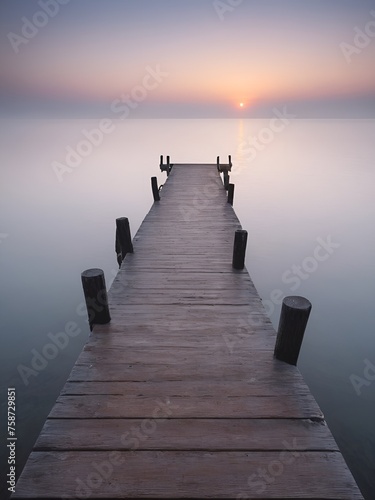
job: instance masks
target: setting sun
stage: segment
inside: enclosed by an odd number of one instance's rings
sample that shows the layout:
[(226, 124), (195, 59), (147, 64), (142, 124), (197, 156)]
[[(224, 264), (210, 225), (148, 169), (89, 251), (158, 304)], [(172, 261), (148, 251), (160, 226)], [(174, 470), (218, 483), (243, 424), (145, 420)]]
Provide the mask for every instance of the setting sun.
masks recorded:
[(242, 101), (240, 104), (241, 109), (242, 108), (244, 107), (244, 103)]

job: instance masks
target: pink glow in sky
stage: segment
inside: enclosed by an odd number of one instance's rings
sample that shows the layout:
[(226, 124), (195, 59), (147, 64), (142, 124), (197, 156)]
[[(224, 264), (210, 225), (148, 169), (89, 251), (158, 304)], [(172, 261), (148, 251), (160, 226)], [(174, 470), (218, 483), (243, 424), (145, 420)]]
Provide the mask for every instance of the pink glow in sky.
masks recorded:
[(147, 97), (147, 104), (158, 103), (167, 107), (178, 104), (199, 106), (212, 105), (237, 107), (244, 100), (247, 108), (262, 103), (290, 100), (307, 101), (334, 99), (371, 99), (375, 94), (373, 66), (375, 51), (375, 30), (367, 46), (354, 54), (350, 65), (343, 54), (342, 42), (353, 44), (356, 26), (365, 28), (371, 20), (375, 24), (375, 0), (304, 0), (245, 0), (236, 7), (229, 7), (223, 13), (212, 0), (77, 0), (59, 6), (59, 10), (36, 35), (18, 46), (18, 54), (9, 39), (9, 32), (21, 36), (25, 17), (30, 20), (41, 10), (39, 1), (12, 0), (0, 6), (2, 43), (0, 47), (0, 59), (3, 70), (0, 79), (0, 98), (2, 102), (20, 99), (108, 103), (142, 83), (146, 67), (161, 67), (168, 76)]

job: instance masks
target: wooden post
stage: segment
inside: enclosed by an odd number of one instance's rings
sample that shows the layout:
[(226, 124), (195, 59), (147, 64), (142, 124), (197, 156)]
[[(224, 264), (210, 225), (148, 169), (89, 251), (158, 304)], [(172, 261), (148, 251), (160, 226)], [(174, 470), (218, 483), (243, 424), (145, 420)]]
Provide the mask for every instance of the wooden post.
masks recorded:
[(220, 171), (220, 158), (221, 157), (217, 156), (217, 169), (219, 173)]
[(223, 176), (224, 178), (224, 187), (227, 191), (229, 187), (230, 177), (227, 170), (224, 170)]
[(170, 172), (170, 157), (168, 154), (167, 159), (167, 176), (169, 176)]
[(297, 296), (289, 296), (284, 298), (280, 317), (274, 355), (277, 359), (293, 365), (297, 364), (299, 354), (303, 339), (304, 334), (312, 306), (309, 300), (303, 297)]
[(92, 330), (94, 324), (107, 324), (111, 320), (109, 311), (108, 302), (104, 273), (102, 269), (88, 269), (81, 274), (81, 278), (89, 319), (90, 330)]
[(160, 201), (159, 190), (158, 191), (157, 177), (152, 177), (151, 179), (151, 183), (154, 200), (156, 203), (156, 201)]
[(235, 235), (234, 241), (233, 256), (232, 267), (237, 270), (242, 270), (244, 267), (247, 239), (248, 234), (246, 230), (236, 230)]
[(228, 203), (233, 206), (234, 196), (234, 184), (230, 183), (228, 187)]
[(163, 155), (161, 155), (160, 158), (160, 168), (162, 171), (163, 163)]
[(117, 260), (119, 265), (120, 266), (127, 253), (133, 253), (133, 248), (130, 229), (129, 221), (127, 217), (116, 218), (116, 239), (115, 248), (117, 256)]
[(232, 165), (231, 156), (232, 155), (228, 155), (229, 170), (231, 170)]

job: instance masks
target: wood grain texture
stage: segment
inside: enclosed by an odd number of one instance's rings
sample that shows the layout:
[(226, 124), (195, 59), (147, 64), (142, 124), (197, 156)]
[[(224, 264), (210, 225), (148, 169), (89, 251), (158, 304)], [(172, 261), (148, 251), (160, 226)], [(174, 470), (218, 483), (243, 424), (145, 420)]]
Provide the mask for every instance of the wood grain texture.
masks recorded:
[(317, 418), (323, 417), (311, 394), (293, 394), (285, 395), (286, 402), (279, 396), (252, 396), (243, 397), (229, 396), (225, 398), (221, 397), (220, 393), (212, 397), (205, 396), (201, 397), (193, 396), (167, 396), (163, 398), (139, 396), (103, 395), (60, 396), (50, 414), (49, 418), (110, 418), (135, 417), (154, 418), (155, 409), (160, 406), (165, 409), (167, 416), (175, 418), (202, 418), (206, 417), (215, 418)]
[[(151, 449), (162, 450), (234, 450), (253, 451), (266, 450), (273, 451), (286, 449), (286, 436), (292, 436), (290, 443), (293, 448), (302, 451), (338, 451), (338, 447), (325, 424), (310, 420), (298, 419), (230, 419), (221, 418), (187, 419), (172, 418), (157, 419), (152, 423), (142, 418), (114, 419), (103, 420), (92, 418), (79, 420), (71, 419), (48, 419), (35, 446), (35, 450), (42, 451), (46, 449), (57, 451), (68, 451), (72, 449), (83, 451)], [(141, 438), (138, 437), (138, 428), (141, 432)]]
[(232, 270), (234, 231), (243, 229), (227, 198), (216, 164), (189, 165), (175, 164), (160, 193), (160, 201), (154, 203), (133, 240), (134, 253), (127, 253), (108, 293), (112, 323), (95, 326), (45, 424), (19, 480), (13, 498), (23, 499), (94, 498), (212, 498), (357, 500), (362, 497), (317, 404), (296, 367), (273, 358), (276, 334), (247, 270)]
[(234, 452), (146, 451), (139, 450), (127, 452), (32, 452), (24, 476), (14, 498), (62, 498), (91, 498), (206, 498), (293, 499), (356, 500), (362, 498), (353, 482), (349, 480), (348, 470), (340, 454), (336, 452), (283, 452)]
[(258, 383), (260, 379), (252, 378), (247, 380), (230, 382), (231, 381), (210, 381), (209, 385), (205, 380), (191, 381), (193, 380), (173, 381), (168, 381), (167, 380), (141, 382), (129, 381), (105, 382), (101, 381), (93, 382), (88, 381), (76, 382), (67, 382), (61, 392), (61, 395), (124, 395), (129, 397), (133, 396), (158, 397), (164, 398), (176, 395), (183, 397), (207, 397), (211, 398), (216, 397), (219, 393), (222, 398), (231, 397), (264, 396), (273, 396), (291, 394), (310, 394), (307, 386), (300, 380), (290, 380), (290, 383), (285, 384), (282, 378), (275, 377), (272, 384)]

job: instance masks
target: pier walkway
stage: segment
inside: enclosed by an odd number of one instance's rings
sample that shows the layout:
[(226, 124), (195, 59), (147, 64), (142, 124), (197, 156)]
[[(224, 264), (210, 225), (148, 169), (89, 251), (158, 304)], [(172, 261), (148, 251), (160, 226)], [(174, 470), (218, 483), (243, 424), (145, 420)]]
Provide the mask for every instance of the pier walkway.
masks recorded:
[(94, 328), (41, 432), (12, 496), (17, 499), (92, 498), (194, 498), (357, 500), (362, 497), (325, 422), (321, 411), (296, 367), (274, 359), (275, 332), (247, 271), (234, 271), (232, 265), (234, 232), (242, 227), (227, 197), (216, 164), (175, 164), (160, 194), (161, 200), (154, 203), (133, 240), (134, 253), (127, 255), (109, 292), (111, 323)]

